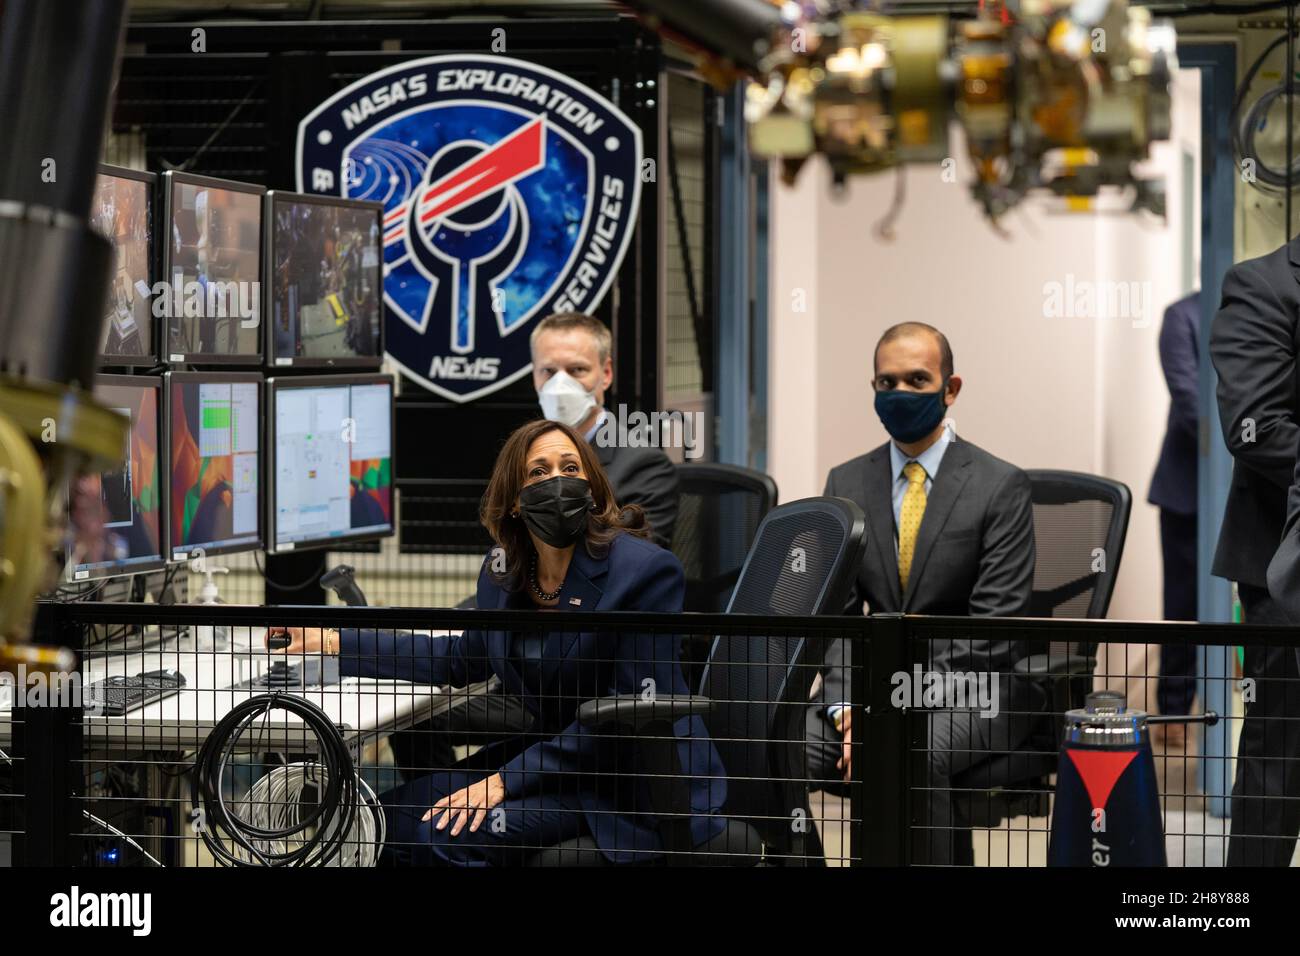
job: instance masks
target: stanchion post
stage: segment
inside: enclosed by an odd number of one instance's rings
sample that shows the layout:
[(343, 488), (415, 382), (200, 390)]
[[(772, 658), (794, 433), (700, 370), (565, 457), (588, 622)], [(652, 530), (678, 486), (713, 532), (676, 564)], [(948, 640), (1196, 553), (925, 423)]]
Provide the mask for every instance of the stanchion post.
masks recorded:
[(82, 703), (79, 693), (64, 701), (65, 689), (79, 686), (69, 680), (81, 671), (81, 629), (67, 621), (64, 606), (56, 602), (40, 603), (32, 631), (37, 642), (65, 647), (75, 652), (72, 674), (50, 676), (42, 704), (20, 707), (25, 688), (16, 684), (13, 729), (17, 784), (22, 794), (23, 823), (15, 844), (15, 864), (22, 866), (75, 866), (79, 861), (79, 821), (84, 789)]
[(891, 674), (909, 672), (911, 656), (905, 621), (901, 614), (882, 614), (869, 617), (865, 640), (867, 653), (855, 655), (854, 659), (868, 662), (851, 681), (854, 714), (864, 716), (862, 738), (854, 734), (855, 748), (861, 748), (852, 761), (853, 792), (865, 795), (861, 811), (852, 815), (859, 821), (851, 835), (853, 856), (869, 866), (906, 866), (910, 861), (911, 801), (912, 797), (909, 723), (907, 711), (891, 705)]

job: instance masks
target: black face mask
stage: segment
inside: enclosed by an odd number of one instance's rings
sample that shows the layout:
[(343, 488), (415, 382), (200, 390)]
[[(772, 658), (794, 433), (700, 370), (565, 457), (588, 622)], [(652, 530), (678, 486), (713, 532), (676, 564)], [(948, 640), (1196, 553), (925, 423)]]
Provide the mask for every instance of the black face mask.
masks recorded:
[(528, 529), (542, 541), (556, 548), (567, 548), (586, 529), (587, 517), (594, 505), (588, 480), (561, 475), (525, 487), (519, 494), (519, 512)]

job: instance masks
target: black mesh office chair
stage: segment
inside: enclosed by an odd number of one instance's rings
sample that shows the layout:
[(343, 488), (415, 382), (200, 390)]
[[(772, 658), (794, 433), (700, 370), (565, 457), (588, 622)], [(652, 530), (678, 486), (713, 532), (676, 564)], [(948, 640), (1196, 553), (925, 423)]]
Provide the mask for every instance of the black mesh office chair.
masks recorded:
[[(695, 697), (660, 695), (649, 704), (636, 694), (588, 701), (579, 708), (578, 721), (593, 731), (640, 735), (649, 752), (648, 765), (663, 768), (650, 784), (655, 807), (686, 805), (671, 725), (685, 715), (702, 715), (727, 774), (726, 828), (705, 846), (691, 846), (689, 819), (676, 817), (660, 828), (669, 862), (708, 865), (755, 865), (768, 855), (776, 859), (820, 859), (814, 828), (803, 834), (792, 832), (791, 814), (800, 807), (811, 822), (804, 765), (804, 715), (822, 650), (819, 642), (788, 634), (765, 637), (716, 636)], [(726, 613), (803, 616), (841, 613), (866, 548), (865, 518), (860, 508), (848, 499), (821, 497), (801, 500), (773, 509), (761, 523), (726, 609)], [(598, 864), (604, 861), (590, 838), (581, 838), (547, 849), (532, 859), (535, 865)], [(798, 570), (791, 555), (801, 548)]]
[[(1132, 502), (1128, 486), (1111, 479), (1070, 471), (1030, 470), (1036, 556), (1029, 617), (1105, 618), (1121, 562)], [(1031, 654), (1015, 666), (1031, 683), (1025, 698), (1035, 700), (1044, 710), (1034, 721), (1030, 737), (1014, 752), (995, 755), (952, 777), (954, 825), (960, 830), (999, 827), (1003, 820), (1019, 815), (1046, 816), (1049, 811), (1049, 777), (1056, 771), (1061, 712), (1082, 707), (1096, 668), (1096, 641), (1053, 644), (1047, 652)], [(973, 847), (969, 834), (955, 833), (954, 863), (973, 865)], [(1103, 570), (1093, 571), (1099, 556), (1095, 549), (1103, 549)]]
[(743, 467), (712, 463), (690, 463), (677, 466), (679, 493), (678, 510), (670, 549), (682, 563), (686, 576), (685, 611), (719, 614), (726, 607), (762, 520), (777, 503), (777, 487), (769, 475)]

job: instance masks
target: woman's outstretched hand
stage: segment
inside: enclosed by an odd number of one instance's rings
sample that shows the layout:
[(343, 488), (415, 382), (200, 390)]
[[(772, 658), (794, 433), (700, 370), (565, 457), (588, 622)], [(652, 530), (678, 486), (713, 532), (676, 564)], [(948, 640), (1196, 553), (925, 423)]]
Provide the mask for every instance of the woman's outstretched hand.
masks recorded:
[(319, 652), (326, 646), (327, 638), (330, 648), (336, 650), (339, 644), (338, 631), (331, 629), (271, 626), (267, 630), (266, 637), (268, 649), (271, 637), (287, 634), (290, 638), (290, 645), (281, 652), (288, 654), (298, 654)]
[(426, 822), (442, 810), (442, 815), (435, 827), (440, 831), (445, 829), (449, 821), (454, 821), (450, 836), (458, 836), (469, 820), (469, 832), (477, 831), (490, 810), (504, 801), (506, 797), (504, 782), (499, 772), (448, 795), (437, 802), (421, 819)]

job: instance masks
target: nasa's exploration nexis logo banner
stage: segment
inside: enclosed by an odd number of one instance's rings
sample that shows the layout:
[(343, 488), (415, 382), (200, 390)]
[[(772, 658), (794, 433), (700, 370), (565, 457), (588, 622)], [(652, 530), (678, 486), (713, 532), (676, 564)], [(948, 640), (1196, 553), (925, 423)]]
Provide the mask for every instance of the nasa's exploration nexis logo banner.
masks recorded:
[(384, 291), (388, 353), (407, 373), (443, 397), (465, 402), (490, 393), (529, 372), (528, 336), (535, 321), (555, 311), (593, 311), (611, 286), (632, 235), (640, 194), (641, 133), (631, 120), (597, 93), (551, 70), (512, 58), (474, 54), (425, 57), (372, 74), (331, 97), (300, 123), (297, 145), (298, 189), (307, 192), (384, 202)]

